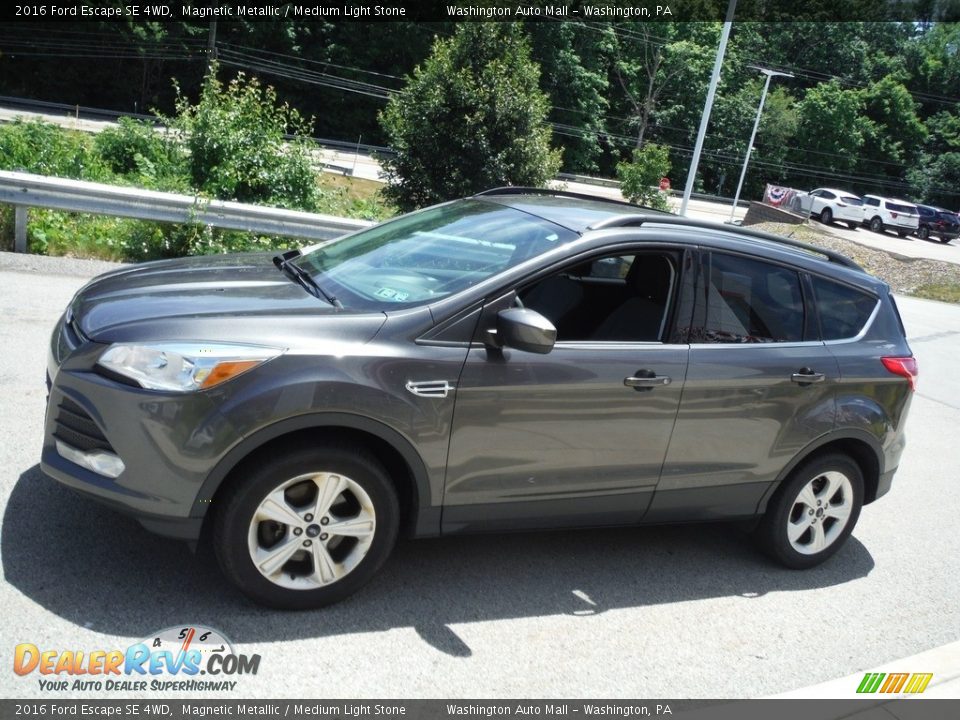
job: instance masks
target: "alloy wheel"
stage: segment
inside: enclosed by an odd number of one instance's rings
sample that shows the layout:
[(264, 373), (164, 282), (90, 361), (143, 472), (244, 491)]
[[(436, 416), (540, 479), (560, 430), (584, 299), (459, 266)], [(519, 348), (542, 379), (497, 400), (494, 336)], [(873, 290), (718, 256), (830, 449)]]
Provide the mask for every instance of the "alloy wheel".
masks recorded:
[(368, 553), (376, 530), (376, 516), (370, 496), (357, 482), (339, 473), (317, 472), (297, 476), (280, 484), (264, 497), (256, 509), (249, 524), (248, 547), (253, 564), (263, 577), (281, 587), (298, 590), (311, 590), (337, 582), (356, 568)]
[(848, 524), (854, 503), (853, 488), (849, 477), (840, 471), (832, 470), (818, 475), (804, 485), (794, 501), (787, 518), (787, 537), (794, 551), (806, 555), (812, 555), (823, 551), (836, 541)]

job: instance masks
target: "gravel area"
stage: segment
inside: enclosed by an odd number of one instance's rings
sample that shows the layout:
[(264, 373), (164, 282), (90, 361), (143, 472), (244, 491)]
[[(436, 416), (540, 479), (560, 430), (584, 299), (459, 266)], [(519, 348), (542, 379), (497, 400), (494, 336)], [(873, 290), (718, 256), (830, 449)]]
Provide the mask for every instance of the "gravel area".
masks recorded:
[(955, 294), (960, 295), (960, 264), (941, 261), (909, 257), (892, 252), (873, 248), (825, 232), (812, 225), (794, 225), (782, 223), (761, 223), (750, 227), (777, 234), (841, 253), (854, 260), (869, 273), (887, 282), (895, 293), (938, 299), (948, 299), (940, 293), (931, 294), (930, 287), (956, 286)]
[(0, 252), (0, 270), (46, 275), (62, 275), (74, 277), (91, 278), (95, 276), (119, 268), (123, 263), (67, 257), (55, 257), (22, 253)]

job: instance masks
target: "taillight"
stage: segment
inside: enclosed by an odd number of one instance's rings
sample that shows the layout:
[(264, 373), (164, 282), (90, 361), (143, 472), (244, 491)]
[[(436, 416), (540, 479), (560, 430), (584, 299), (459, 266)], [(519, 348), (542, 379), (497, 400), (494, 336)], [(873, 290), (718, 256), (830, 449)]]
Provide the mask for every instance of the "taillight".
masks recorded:
[(897, 217), (898, 216), (896, 212), (891, 212), (891, 217), (892, 219), (896, 219)]
[(891, 373), (903, 377), (907, 379), (911, 390), (915, 390), (918, 373), (918, 367), (916, 359), (910, 355), (906, 357), (882, 357), (881, 360), (886, 369)]

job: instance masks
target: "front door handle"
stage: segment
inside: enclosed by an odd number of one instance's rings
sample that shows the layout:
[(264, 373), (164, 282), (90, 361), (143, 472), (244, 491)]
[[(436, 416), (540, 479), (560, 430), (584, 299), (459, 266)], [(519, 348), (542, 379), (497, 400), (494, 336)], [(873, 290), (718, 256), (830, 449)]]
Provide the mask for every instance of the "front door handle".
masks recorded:
[(801, 385), (806, 385), (825, 381), (826, 377), (824, 373), (815, 372), (811, 368), (803, 367), (798, 372), (791, 374), (791, 381)]
[(631, 387), (638, 391), (649, 390), (659, 386), (669, 385), (672, 380), (669, 376), (660, 376), (651, 370), (643, 369), (637, 371), (633, 376), (627, 377), (623, 380), (625, 387)]

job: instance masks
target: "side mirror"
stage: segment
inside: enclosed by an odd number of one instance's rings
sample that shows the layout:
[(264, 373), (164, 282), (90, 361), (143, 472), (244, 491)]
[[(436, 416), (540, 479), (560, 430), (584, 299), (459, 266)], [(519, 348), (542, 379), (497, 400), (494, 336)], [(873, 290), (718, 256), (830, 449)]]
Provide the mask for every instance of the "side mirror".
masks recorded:
[(497, 315), (496, 328), (496, 339), (498, 345), (532, 353), (547, 354), (553, 349), (557, 335), (556, 329), (550, 321), (542, 315), (533, 310), (524, 308), (511, 308), (500, 311)]

